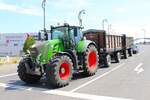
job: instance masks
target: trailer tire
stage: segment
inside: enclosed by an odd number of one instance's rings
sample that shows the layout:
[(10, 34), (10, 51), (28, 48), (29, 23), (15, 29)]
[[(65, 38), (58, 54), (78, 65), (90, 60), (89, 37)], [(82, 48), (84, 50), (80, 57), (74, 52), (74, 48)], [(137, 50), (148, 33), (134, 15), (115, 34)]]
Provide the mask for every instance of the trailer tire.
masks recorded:
[(115, 62), (118, 63), (120, 62), (121, 58), (121, 53), (119, 52), (118, 51), (115, 55)]
[(133, 55), (133, 51), (134, 50), (130, 49), (128, 51), (129, 56), (131, 57)]
[(90, 44), (86, 49), (86, 51), (84, 53), (83, 65), (84, 73), (88, 76), (94, 75), (96, 72), (98, 68), (99, 64), (99, 57), (98, 52), (95, 46), (96, 45)]
[(111, 56), (108, 54), (106, 57), (106, 61), (105, 66), (108, 67), (111, 65)]
[(133, 50), (133, 54), (137, 54), (137, 51), (135, 50)]
[(17, 70), (19, 78), (23, 81), (30, 84), (33, 84), (38, 82), (42, 76), (38, 75), (33, 75), (26, 73), (26, 69), (25, 64), (27, 62), (23, 61), (20, 61), (19, 65), (18, 66), (18, 70)]
[(47, 85), (49, 86), (58, 87), (62, 87), (68, 85), (70, 80), (72, 79), (73, 68), (73, 64), (72, 61), (69, 56), (65, 55), (58, 55), (56, 56), (51, 60), (49, 64), (46, 65), (46, 71)]
[(127, 59), (128, 58), (128, 54), (127, 50), (125, 50), (123, 51), (124, 59)]

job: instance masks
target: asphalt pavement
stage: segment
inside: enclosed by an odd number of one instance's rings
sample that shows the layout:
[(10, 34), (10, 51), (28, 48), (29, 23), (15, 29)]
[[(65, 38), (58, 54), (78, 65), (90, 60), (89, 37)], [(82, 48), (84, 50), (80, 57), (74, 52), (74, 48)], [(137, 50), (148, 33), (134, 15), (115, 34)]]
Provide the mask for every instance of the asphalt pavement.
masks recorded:
[(96, 75), (89, 77), (85, 77), (84, 75), (80, 74), (76, 74), (73, 79), (68, 86), (62, 88), (54, 89), (45, 85), (45, 79), (43, 78), (38, 84), (32, 85), (27, 84), (21, 81), (18, 77), (16, 72), (17, 70), (17, 64), (9, 65), (0, 65), (0, 99), (3, 100), (150, 100), (150, 58), (150, 45), (141, 45), (140, 48), (140, 52), (137, 54), (132, 56), (127, 59), (122, 59), (120, 63), (112, 63), (110, 67), (108, 68), (102, 68), (98, 69)]

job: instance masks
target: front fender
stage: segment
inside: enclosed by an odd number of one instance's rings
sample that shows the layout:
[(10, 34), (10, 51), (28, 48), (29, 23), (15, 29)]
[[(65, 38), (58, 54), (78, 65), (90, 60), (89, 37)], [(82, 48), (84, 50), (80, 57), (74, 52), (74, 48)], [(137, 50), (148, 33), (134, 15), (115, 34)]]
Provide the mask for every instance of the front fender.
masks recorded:
[(48, 63), (49, 63), (49, 62), (55, 53), (61, 52), (65, 50), (64, 49), (62, 42), (58, 39), (54, 39), (56, 40), (50, 40), (46, 42), (41, 51), (40, 60), (43, 64)]
[(92, 44), (96, 46), (95, 42), (94, 42), (90, 40), (83, 40), (81, 41), (77, 44), (76, 49), (78, 53), (83, 53), (90, 44)]

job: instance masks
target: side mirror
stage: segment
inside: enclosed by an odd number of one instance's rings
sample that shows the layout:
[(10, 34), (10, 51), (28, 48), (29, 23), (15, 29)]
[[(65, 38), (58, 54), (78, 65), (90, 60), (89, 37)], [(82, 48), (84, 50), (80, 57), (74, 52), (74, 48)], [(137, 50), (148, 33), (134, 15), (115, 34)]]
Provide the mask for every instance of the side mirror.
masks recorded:
[(74, 35), (75, 37), (79, 34), (77, 34), (78, 32), (76, 27), (74, 30)]

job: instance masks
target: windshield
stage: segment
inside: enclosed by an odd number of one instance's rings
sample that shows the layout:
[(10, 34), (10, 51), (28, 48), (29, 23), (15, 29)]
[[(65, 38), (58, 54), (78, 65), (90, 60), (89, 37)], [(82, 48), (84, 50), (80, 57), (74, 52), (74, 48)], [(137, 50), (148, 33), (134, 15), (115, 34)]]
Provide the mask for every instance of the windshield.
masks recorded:
[(56, 39), (60, 38), (64, 36), (64, 34), (67, 34), (68, 30), (68, 28), (66, 27), (62, 27), (54, 29), (52, 31), (52, 39)]

